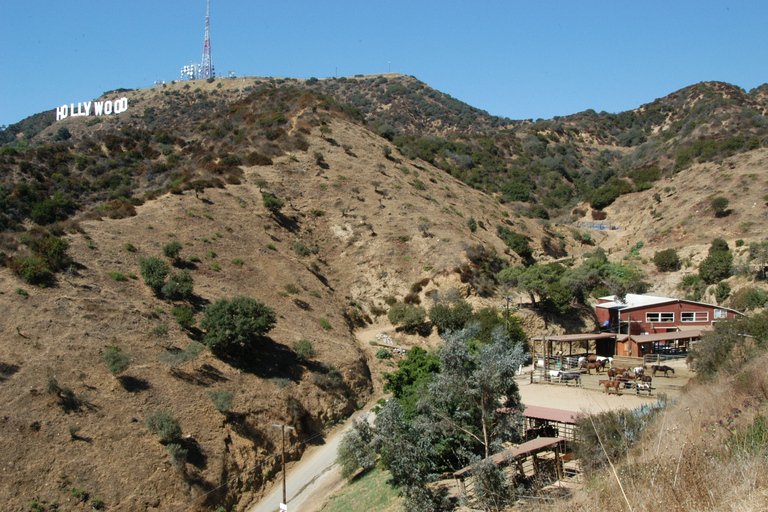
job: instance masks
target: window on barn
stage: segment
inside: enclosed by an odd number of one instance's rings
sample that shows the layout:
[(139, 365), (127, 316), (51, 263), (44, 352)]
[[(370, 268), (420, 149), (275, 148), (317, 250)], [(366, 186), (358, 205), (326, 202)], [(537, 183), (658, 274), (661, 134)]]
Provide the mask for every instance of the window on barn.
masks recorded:
[(714, 312), (714, 318), (717, 319), (723, 319), (727, 318), (727, 311), (723, 309), (715, 309)]
[(708, 312), (704, 311), (699, 311), (695, 312), (681, 312), (681, 322), (706, 322), (709, 320), (708, 316)]
[(646, 315), (646, 323), (669, 323), (674, 322), (674, 312), (647, 312)]

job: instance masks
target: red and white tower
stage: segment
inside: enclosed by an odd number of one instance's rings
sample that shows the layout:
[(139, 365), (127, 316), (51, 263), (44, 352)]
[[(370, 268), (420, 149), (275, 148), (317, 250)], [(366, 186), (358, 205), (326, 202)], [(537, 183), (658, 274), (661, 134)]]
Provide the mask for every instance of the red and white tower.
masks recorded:
[(215, 77), (214, 67), (212, 61), (209, 27), (210, 4), (210, 0), (207, 1), (207, 10), (205, 28), (205, 36), (203, 53), (199, 73), (199, 78), (206, 79)]

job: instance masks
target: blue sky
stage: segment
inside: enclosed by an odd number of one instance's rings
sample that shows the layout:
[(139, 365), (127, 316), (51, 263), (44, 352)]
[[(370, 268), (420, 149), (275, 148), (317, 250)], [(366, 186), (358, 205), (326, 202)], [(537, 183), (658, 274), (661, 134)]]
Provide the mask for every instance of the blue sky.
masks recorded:
[[(414, 76), (432, 87), (489, 113), (514, 119), (549, 118), (587, 110), (621, 112), (701, 81), (720, 80), (749, 90), (768, 81), (765, 65), (768, 60), (768, 2), (737, 1), (525, 1), (340, 1), (273, 1), (211, 0), (211, 34), (213, 61), (218, 75), (293, 77), (297, 78), (347, 76), (391, 71)], [(15, 123), (30, 115), (65, 104), (93, 100), (109, 89), (151, 87), (156, 80), (177, 80), (182, 65), (201, 61), (206, 4), (204, 0), (136, 0), (129, 2), (78, 0), (4, 2), (0, 8), (3, 77), (0, 81), (0, 126)]]

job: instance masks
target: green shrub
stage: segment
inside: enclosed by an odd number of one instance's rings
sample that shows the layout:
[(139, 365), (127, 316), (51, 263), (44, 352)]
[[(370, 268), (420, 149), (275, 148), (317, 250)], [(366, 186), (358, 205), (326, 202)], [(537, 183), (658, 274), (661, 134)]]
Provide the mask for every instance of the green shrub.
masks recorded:
[(378, 359), (388, 359), (392, 358), (392, 356), (391, 352), (384, 348), (381, 348), (376, 352), (375, 357)]
[(26, 256), (14, 256), (8, 260), (8, 268), (23, 281), (32, 285), (47, 285), (53, 282), (54, 275), (49, 265), (42, 257), (32, 255)]
[(170, 268), (164, 261), (157, 257), (147, 257), (149, 258), (139, 257), (140, 273), (146, 285), (152, 289), (156, 294), (160, 294), (162, 288), (165, 283), (165, 279), (170, 270)]
[(236, 258), (232, 260), (232, 264), (238, 267), (242, 267), (244, 264), (243, 260), (239, 258)]
[(294, 345), (294, 351), (299, 360), (305, 361), (313, 359), (316, 355), (316, 352), (311, 343), (311, 342), (305, 339), (297, 341)]
[(162, 286), (161, 291), (162, 296), (169, 300), (188, 300), (193, 297), (194, 282), (190, 272), (186, 268), (179, 273), (174, 275)]
[(263, 205), (272, 215), (277, 215), (284, 206), (284, 202), (271, 193), (265, 192), (261, 192), (262, 196)]
[(120, 272), (114, 271), (113, 272), (109, 272), (108, 274), (113, 280), (118, 281), (126, 281), (128, 280), (127, 276)]
[(211, 399), (213, 403), (215, 408), (218, 412), (225, 413), (229, 411), (234, 397), (234, 393), (229, 391), (223, 390), (215, 390), (213, 391), (208, 391), (208, 395)]
[(475, 217), (470, 217), (467, 223), (468, 228), (469, 228), (472, 233), (476, 232), (478, 227), (477, 222), (474, 218)]
[(254, 346), (262, 335), (263, 336), (273, 328), (276, 322), (276, 315), (272, 309), (260, 302), (248, 297), (238, 297), (230, 300), (222, 299), (217, 301), (206, 309), (199, 327), (206, 332), (202, 342), (214, 352), (221, 351), (226, 352), (237, 348)]
[(201, 260), (198, 256), (190, 256), (189, 259), (190, 262), (198, 263), (202, 261)]
[(184, 306), (174, 306), (171, 311), (172, 317), (173, 315), (177, 322), (182, 328), (188, 329), (194, 325), (195, 323), (194, 313), (192, 309)]
[(111, 374), (116, 375), (124, 371), (130, 365), (130, 359), (121, 349), (114, 345), (110, 345), (106, 347), (105, 352), (102, 357), (102, 361), (107, 367)]
[(343, 378), (341, 372), (331, 363), (321, 364), (321, 371), (313, 374), (311, 379), (314, 384), (324, 390), (338, 389), (344, 386)]
[(149, 430), (160, 437), (161, 442), (166, 443), (172, 443), (181, 439), (182, 431), (178, 421), (170, 412), (157, 410), (145, 418), (145, 423)]
[(168, 332), (168, 326), (164, 324), (160, 324), (151, 330), (151, 334), (159, 338), (167, 336)]
[(178, 241), (174, 240), (168, 244), (164, 245), (162, 249), (164, 256), (170, 260), (174, 263), (178, 261), (180, 252), (182, 248), (182, 244)]
[(126, 251), (131, 252), (136, 252), (137, 250), (137, 249), (132, 243), (128, 242), (129, 243), (126, 243), (124, 247)]
[(188, 449), (184, 448), (181, 444), (177, 443), (170, 443), (166, 445), (166, 449), (170, 456), (173, 464), (178, 467), (182, 466), (186, 463), (188, 456)]
[(439, 334), (449, 331), (456, 331), (462, 329), (468, 320), (472, 317), (473, 311), (472, 306), (463, 300), (459, 300), (452, 305), (437, 304), (430, 309), (428, 314), (430, 322), (437, 327)]
[(390, 308), (388, 316), (391, 323), (400, 327), (407, 332), (413, 331), (424, 325), (427, 317), (426, 311), (423, 307), (410, 304), (401, 303), (397, 303)]
[(666, 272), (679, 270), (681, 266), (681, 261), (676, 250), (672, 248), (661, 251), (658, 251), (654, 254), (653, 261), (659, 271)]
[(330, 323), (327, 319), (323, 318), (322, 318), (318, 320), (318, 321), (321, 327), (326, 330), (330, 330), (332, 327)]
[(768, 292), (759, 287), (748, 287), (739, 290), (731, 296), (730, 307), (742, 312), (762, 308), (768, 301)]
[(266, 246), (266, 248), (270, 250), (275, 251), (277, 250), (274, 244), (270, 243), (267, 243)]

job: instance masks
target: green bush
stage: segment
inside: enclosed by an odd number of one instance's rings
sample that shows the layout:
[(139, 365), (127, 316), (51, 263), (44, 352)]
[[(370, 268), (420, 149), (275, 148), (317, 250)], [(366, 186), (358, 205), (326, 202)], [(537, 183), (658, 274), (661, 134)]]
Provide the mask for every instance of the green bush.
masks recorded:
[(459, 300), (452, 305), (438, 304), (434, 305), (428, 312), (429, 319), (433, 325), (437, 327), (439, 334), (449, 331), (456, 331), (461, 329), (472, 316), (473, 312), (472, 306), (463, 300)]
[(378, 359), (388, 359), (392, 358), (392, 356), (391, 352), (384, 348), (379, 348), (374, 356)]
[(733, 257), (730, 251), (717, 251), (706, 258), (700, 263), (699, 270), (699, 274), (704, 282), (708, 284), (715, 284), (730, 277), (733, 263)]
[(731, 296), (730, 307), (742, 312), (762, 308), (768, 301), (768, 292), (759, 287), (748, 287), (739, 290)]
[(166, 443), (172, 443), (181, 439), (182, 431), (178, 421), (170, 412), (158, 410), (154, 412), (145, 418), (145, 423), (149, 430), (160, 437), (161, 442)]
[(263, 205), (272, 215), (277, 215), (284, 206), (284, 202), (271, 193), (265, 192), (261, 192), (262, 196)]
[(182, 466), (186, 463), (188, 456), (188, 449), (184, 448), (181, 444), (177, 443), (170, 443), (166, 445), (166, 449), (171, 457), (171, 460), (174, 465), (178, 467)]
[(172, 317), (173, 315), (177, 322), (182, 328), (188, 329), (194, 325), (195, 323), (194, 313), (192, 309), (184, 306), (174, 306), (171, 311)]
[(182, 244), (178, 241), (173, 241), (168, 244), (164, 245), (162, 249), (164, 256), (170, 260), (174, 263), (178, 262), (180, 252), (182, 248)]
[(312, 345), (312, 343), (305, 339), (297, 341), (294, 345), (294, 351), (299, 360), (305, 361), (313, 358), (316, 356), (316, 352)]
[(128, 280), (127, 276), (120, 272), (114, 271), (113, 272), (109, 272), (108, 274), (113, 280), (118, 281), (126, 281)]
[(23, 281), (32, 285), (46, 285), (52, 283), (54, 275), (48, 264), (43, 258), (33, 255), (15, 256), (9, 259), (7, 264), (11, 271), (19, 277)]
[(139, 257), (140, 272), (145, 284), (152, 289), (156, 294), (160, 294), (164, 284), (165, 284), (165, 279), (171, 268), (164, 261), (157, 257)]
[(273, 310), (261, 302), (247, 297), (238, 297), (230, 300), (222, 299), (217, 301), (206, 309), (199, 327), (206, 332), (202, 342), (214, 352), (225, 352), (238, 348), (245, 348), (253, 346), (267, 333), (273, 328), (276, 322), (276, 316)]
[(659, 271), (665, 272), (676, 271), (680, 269), (681, 265), (681, 261), (676, 250), (672, 248), (661, 251), (658, 251), (654, 254), (653, 261)]
[(106, 347), (105, 352), (102, 357), (102, 361), (107, 367), (111, 374), (116, 375), (124, 371), (130, 365), (130, 359), (121, 349), (114, 345), (110, 345)]
[(213, 403), (215, 408), (218, 412), (225, 413), (229, 411), (234, 397), (234, 393), (229, 391), (223, 390), (215, 390), (213, 391), (208, 391), (208, 395), (211, 399)]
[(400, 327), (407, 332), (415, 331), (425, 323), (427, 316), (426, 310), (423, 307), (410, 304), (400, 303), (396, 303), (389, 309), (388, 318), (392, 324)]
[(194, 283), (190, 272), (186, 268), (179, 273), (174, 275), (161, 287), (161, 295), (169, 300), (190, 300), (193, 296)]

